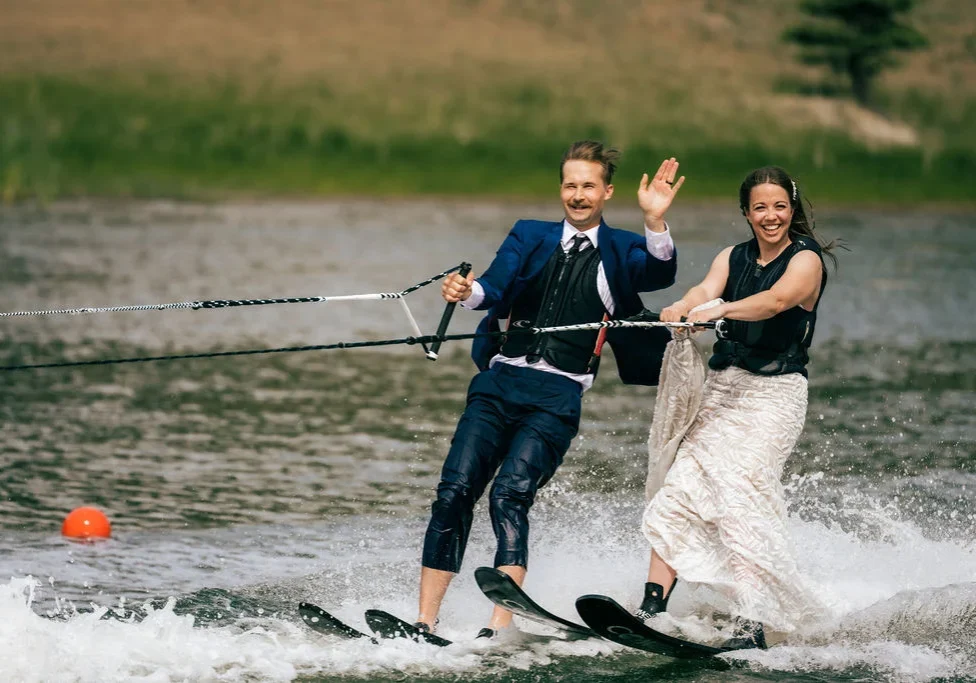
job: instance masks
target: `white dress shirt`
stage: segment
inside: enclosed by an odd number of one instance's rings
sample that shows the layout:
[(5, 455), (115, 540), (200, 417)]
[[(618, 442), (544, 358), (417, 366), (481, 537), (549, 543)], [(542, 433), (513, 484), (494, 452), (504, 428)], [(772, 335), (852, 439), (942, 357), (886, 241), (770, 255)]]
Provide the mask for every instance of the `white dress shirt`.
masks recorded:
[[(510, 358), (498, 353), (489, 362), (489, 368), (497, 362), (520, 367), (527, 367), (564, 376), (580, 383), (584, 392), (592, 386), (594, 376), (588, 373), (578, 374), (566, 372), (554, 367), (543, 359), (531, 364), (528, 363), (525, 356)], [(665, 230), (660, 233), (651, 231), (645, 225), (645, 235), (648, 252), (660, 260), (668, 260), (674, 255), (674, 246), (669, 227), (665, 223)], [(600, 226), (583, 231), (579, 231), (564, 219), (561, 243), (564, 252), (568, 252), (572, 245), (573, 237), (581, 232), (586, 235), (589, 241), (582, 244), (581, 251), (598, 246), (597, 234)], [(608, 313), (612, 315), (615, 307), (602, 261), (598, 268), (597, 284), (598, 292)], [(463, 308), (474, 309), (484, 301), (484, 291), (477, 279), (472, 284), (470, 297), (460, 303)]]

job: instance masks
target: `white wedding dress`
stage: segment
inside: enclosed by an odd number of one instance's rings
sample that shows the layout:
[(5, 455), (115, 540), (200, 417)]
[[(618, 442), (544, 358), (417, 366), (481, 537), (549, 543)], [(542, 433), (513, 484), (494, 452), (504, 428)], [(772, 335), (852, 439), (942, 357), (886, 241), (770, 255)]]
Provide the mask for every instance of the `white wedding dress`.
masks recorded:
[(791, 632), (804, 622), (825, 616), (825, 608), (798, 569), (786, 523), (786, 508), (781, 480), (784, 464), (802, 431), (807, 407), (807, 379), (801, 375), (757, 376), (734, 366), (720, 371), (707, 370), (692, 340), (686, 336), (670, 342), (666, 352), (649, 441), (648, 500), (641, 527), (653, 550), (686, 582), (705, 585), (727, 598), (738, 616), (762, 622), (768, 629)]

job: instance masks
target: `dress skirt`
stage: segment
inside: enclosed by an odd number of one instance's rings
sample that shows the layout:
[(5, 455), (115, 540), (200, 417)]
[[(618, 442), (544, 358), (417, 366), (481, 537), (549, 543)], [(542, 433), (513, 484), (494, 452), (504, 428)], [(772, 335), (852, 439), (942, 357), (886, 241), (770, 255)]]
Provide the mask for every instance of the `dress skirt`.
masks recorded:
[(784, 466), (803, 429), (807, 405), (807, 379), (801, 375), (759, 376), (733, 366), (720, 371), (707, 371), (699, 408), (679, 445), (661, 486), (649, 501), (642, 518), (642, 529), (653, 550), (685, 581), (707, 585), (731, 601), (738, 616), (759, 621), (776, 631), (791, 632), (808, 619), (822, 616), (825, 609), (799, 571), (786, 523), (786, 508), (781, 478)]

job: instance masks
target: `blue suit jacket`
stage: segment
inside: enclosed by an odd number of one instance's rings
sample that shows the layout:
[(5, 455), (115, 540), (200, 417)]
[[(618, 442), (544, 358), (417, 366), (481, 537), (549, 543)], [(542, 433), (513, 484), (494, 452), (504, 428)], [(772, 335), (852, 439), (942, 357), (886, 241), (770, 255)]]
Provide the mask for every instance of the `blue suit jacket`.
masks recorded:
[[(559, 244), (564, 223), (520, 219), (512, 228), (489, 267), (478, 279), (486, 295), (477, 309), (487, 309), (488, 313), (478, 326), (478, 332), (495, 332), (499, 330), (499, 321), (508, 318), (514, 300), (523, 292), (530, 281), (540, 273)], [(644, 309), (639, 293), (663, 289), (673, 284), (676, 272), (676, 253), (668, 262), (658, 259), (647, 252), (645, 235), (610, 227), (601, 221), (597, 237), (604, 270), (615, 305), (614, 319), (622, 319), (635, 315)], [(657, 384), (663, 350), (672, 335), (664, 328), (636, 329), (608, 329), (607, 340), (613, 350), (621, 379), (626, 383)], [(476, 337), (472, 349), (472, 358), (480, 369), (486, 369), (490, 358), (498, 352), (499, 340), (494, 337)]]

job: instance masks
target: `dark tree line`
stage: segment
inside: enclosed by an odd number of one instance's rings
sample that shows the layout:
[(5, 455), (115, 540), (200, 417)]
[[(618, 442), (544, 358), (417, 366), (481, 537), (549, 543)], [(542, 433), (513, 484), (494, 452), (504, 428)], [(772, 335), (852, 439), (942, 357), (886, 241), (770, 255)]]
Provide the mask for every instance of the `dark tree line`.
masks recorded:
[(787, 30), (783, 39), (801, 46), (799, 60), (806, 64), (826, 66), (835, 73), (848, 77), (854, 98), (863, 105), (871, 104), (873, 83), (883, 70), (899, 63), (893, 53), (920, 49), (928, 45), (926, 38), (901, 16), (912, 10), (916, 0), (802, 0), (801, 5), (803, 12), (813, 18)]

